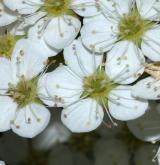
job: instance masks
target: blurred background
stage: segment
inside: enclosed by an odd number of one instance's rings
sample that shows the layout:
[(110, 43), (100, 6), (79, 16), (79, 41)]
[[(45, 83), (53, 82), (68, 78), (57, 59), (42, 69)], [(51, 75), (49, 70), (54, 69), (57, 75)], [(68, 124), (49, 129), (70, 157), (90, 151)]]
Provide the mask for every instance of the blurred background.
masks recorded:
[[(158, 143), (154, 144), (147, 142), (158, 138), (159, 134), (157, 133), (160, 132), (158, 122), (160, 122), (158, 113), (152, 118), (151, 113), (155, 110), (150, 108), (146, 114), (146, 115), (139, 119), (127, 123), (115, 121), (118, 123), (118, 127), (113, 127), (110, 122), (106, 115), (106, 117), (102, 125), (96, 130), (90, 133), (76, 134), (71, 133), (61, 122), (60, 117), (61, 109), (55, 108), (51, 108), (52, 117), (51, 121), (46, 130), (36, 137), (32, 139), (26, 139), (18, 136), (10, 131), (0, 134), (0, 159), (5, 161), (7, 165), (157, 165), (157, 161), (153, 162), (152, 160), (157, 151), (159, 145)], [(155, 108), (155, 103), (152, 107)], [(148, 115), (150, 117), (147, 119)]]

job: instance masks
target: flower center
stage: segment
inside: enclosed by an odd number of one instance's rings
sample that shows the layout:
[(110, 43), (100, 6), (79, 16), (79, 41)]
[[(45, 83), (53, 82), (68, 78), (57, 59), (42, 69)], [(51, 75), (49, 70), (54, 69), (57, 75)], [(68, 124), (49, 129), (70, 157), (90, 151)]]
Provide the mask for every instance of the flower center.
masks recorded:
[(38, 78), (34, 78), (30, 80), (27, 80), (23, 77), (22, 77), (18, 84), (17, 83), (16, 88), (14, 85), (10, 84), (9, 85), (9, 89), (7, 93), (8, 93), (10, 97), (12, 97), (15, 103), (16, 102), (18, 106), (18, 107), (22, 108), (29, 104), (34, 102), (36, 103), (40, 103), (40, 99), (38, 97), (37, 92), (37, 88)]
[(130, 14), (126, 15), (124, 15), (124, 16), (121, 20), (119, 24), (119, 29), (120, 35), (119, 33), (119, 38), (123, 40), (127, 40), (132, 41), (137, 43), (140, 42), (142, 37), (147, 30), (150, 29), (153, 24), (149, 21), (142, 19), (140, 15), (137, 10), (133, 10)]
[(16, 41), (15, 37), (6, 35), (2, 35), (4, 36), (0, 36), (0, 57), (3, 57), (10, 58), (11, 55), (15, 44), (16, 42)]
[(83, 94), (84, 98), (86, 96), (94, 99), (100, 103), (100, 104), (104, 104), (104, 100), (106, 103), (106, 99), (107, 99), (109, 94), (111, 90), (115, 88), (117, 85), (108, 78), (104, 70), (105, 69), (98, 69), (94, 74), (88, 77), (85, 77), (83, 83), (84, 90)]
[(45, 0), (44, 3), (43, 7), (46, 12), (50, 15), (58, 16), (68, 12), (69, 11), (70, 1), (71, 0)]

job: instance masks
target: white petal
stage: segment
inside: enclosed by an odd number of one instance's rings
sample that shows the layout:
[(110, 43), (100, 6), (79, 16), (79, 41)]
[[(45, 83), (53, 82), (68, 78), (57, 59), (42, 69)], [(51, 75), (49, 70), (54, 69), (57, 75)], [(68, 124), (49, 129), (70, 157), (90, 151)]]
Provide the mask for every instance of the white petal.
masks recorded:
[(47, 86), (46, 81), (47, 83), (47, 78), (49, 75), (49, 73), (48, 73), (44, 75), (39, 79), (38, 84), (38, 95), (41, 100), (47, 105), (51, 107), (54, 106), (55, 102), (53, 101), (52, 96), (50, 96), (49, 92), (48, 94)]
[(146, 4), (146, 0), (136, 0), (136, 3), (138, 10), (143, 18), (152, 20), (156, 20), (157, 18), (157, 13), (155, 9), (156, 5), (157, 7), (156, 3), (156, 0), (151, 0), (147, 1), (147, 2)]
[(62, 111), (61, 119), (64, 124), (73, 132), (89, 132), (96, 129), (101, 123), (103, 121), (103, 117), (104, 115), (102, 107), (95, 101), (92, 99), (85, 99), (69, 106)]
[(156, 26), (158, 27), (152, 27), (154, 28), (146, 32), (142, 40), (142, 43), (141, 48), (143, 52), (147, 57), (153, 61), (160, 61), (160, 26)]
[(46, 28), (44, 36), (45, 40), (50, 46), (55, 48), (58, 49), (62, 49), (70, 44), (76, 37), (79, 32), (81, 25), (81, 24), (78, 18), (70, 16), (65, 15), (62, 17), (57, 17), (53, 18)]
[(96, 3), (98, 3), (94, 0), (74, 0), (71, 5), (71, 9), (72, 7), (74, 11), (78, 14), (85, 17), (94, 16), (98, 14), (100, 12), (98, 8)]
[(2, 3), (1, 1), (0, 4), (0, 26), (5, 26), (10, 24), (16, 21), (17, 19), (17, 15), (13, 12), (6, 8)]
[(114, 47), (108, 52), (107, 57), (106, 68), (106, 72), (107, 74), (110, 78), (111, 79), (120, 84), (128, 84), (133, 82), (138, 79), (140, 75), (144, 72), (144, 67), (143, 65), (145, 62), (144, 56), (142, 54), (139, 48), (134, 45), (134, 43), (126, 41), (121, 41), (117, 43), (116, 43)]
[(106, 18), (105, 15), (101, 14), (98, 15), (84, 18), (83, 20), (83, 24), (85, 24), (91, 21), (102, 20), (104, 20), (105, 22)]
[(64, 56), (66, 64), (80, 76), (82, 77), (91, 75), (92, 74), (93, 74), (102, 62), (103, 58), (103, 55), (101, 54), (96, 54), (91, 52), (85, 48), (82, 44), (81, 39), (77, 40), (74, 40), (74, 42), (64, 49)]
[[(50, 98), (51, 96), (54, 105), (56, 103), (57, 106), (62, 106), (70, 104), (80, 99), (80, 95), (81, 96), (83, 91), (82, 86), (82, 79), (81, 79), (75, 74), (66, 66), (61, 66), (52, 72), (48, 74), (45, 87)], [(44, 99), (43, 101), (45, 101)], [(47, 103), (46, 101), (45, 103)]]
[(6, 91), (8, 88), (8, 83), (12, 83), (13, 79), (12, 70), (11, 63), (8, 59), (4, 58), (1, 57), (0, 60), (0, 79), (1, 77), (0, 84), (0, 89), (1, 89), (3, 90), (0, 90), (0, 94), (1, 93), (7, 92)]
[(24, 24), (27, 25), (32, 25), (36, 24), (37, 21), (43, 18), (46, 14), (47, 13), (43, 12), (40, 11), (38, 12), (37, 13), (32, 15), (32, 14), (27, 17), (24, 17)]
[(116, 17), (117, 19), (117, 15), (123, 16), (123, 15), (128, 13), (130, 11), (132, 0), (117, 0), (111, 1), (107, 0), (109, 1), (105, 0), (99, 0), (99, 2), (98, 2), (100, 6), (100, 7), (106, 16), (111, 17)]
[(21, 14), (30, 14), (36, 12), (40, 7), (41, 6), (42, 2), (41, 0), (28, 0), (30, 1), (26, 0), (13, 0), (15, 1), (7, 0), (3, 0), (4, 4), (10, 9), (14, 11), (16, 11)]
[(15, 123), (11, 125), (11, 127), (13, 131), (14, 132), (20, 136), (28, 138), (32, 138), (39, 134), (40, 133), (45, 129), (49, 122), (50, 118), (50, 114), (48, 110), (42, 105), (36, 104), (31, 104), (23, 108), (18, 110), (19, 111), (16, 118), (14, 122)]
[(8, 34), (14, 35), (13, 36), (18, 35), (21, 36), (19, 35), (24, 35), (22, 36), (26, 35), (28, 28), (29, 27), (24, 27), (24, 23), (22, 22), (17, 21), (7, 26), (7, 30)]
[[(44, 31), (43, 29), (45, 25), (45, 19), (42, 19), (39, 21), (30, 28), (29, 29), (28, 33), (28, 37), (31, 41), (36, 43), (42, 46), (39, 46), (44, 49), (43, 52), (44, 52), (47, 57), (48, 55), (48, 57), (57, 55), (61, 50), (55, 49), (55, 48), (50, 46), (45, 42), (44, 37)], [(42, 34), (38, 33), (41, 31), (42, 31)]]
[(93, 51), (93, 50), (97, 52), (105, 52), (109, 50), (113, 45), (116, 41), (118, 39), (114, 36), (113, 35), (113, 27), (114, 29), (116, 28), (116, 24), (114, 24), (108, 21), (103, 19), (104, 20), (97, 20), (91, 21), (85, 24), (84, 25), (81, 30), (81, 34), (82, 40), (85, 46), (89, 49)]
[(114, 89), (110, 92), (108, 104), (109, 110), (111, 114), (115, 119), (124, 121), (131, 120), (135, 119), (143, 115), (146, 111), (148, 106), (148, 102), (143, 100), (139, 100), (131, 96), (131, 87), (129, 86), (118, 86), (118, 87)]
[(9, 97), (0, 96), (0, 132), (6, 131), (10, 129), (11, 128), (10, 124), (11, 126), (11, 122), (14, 118), (15, 112), (17, 107), (16, 103), (14, 103), (12, 99)]
[[(37, 75), (41, 72), (42, 72), (45, 66), (45, 63), (47, 59), (47, 56), (45, 56), (45, 52), (44, 52), (43, 48), (41, 48), (39, 44), (35, 43), (28, 39), (22, 39), (17, 42), (13, 51), (12, 57), (12, 61), (11, 59), (13, 66), (14, 66), (15, 74), (19, 76), (23, 75), (27, 78), (30, 79)], [(17, 60), (18, 57), (18, 62)]]
[(155, 78), (149, 77), (147, 78), (146, 78), (142, 80), (141, 80), (135, 84), (132, 88), (132, 94), (133, 96), (145, 99), (155, 100), (159, 100), (160, 98), (160, 81), (158, 80), (153, 79)]
[(146, 141), (153, 142), (159, 139), (160, 139), (160, 126), (159, 128), (160, 122), (160, 116), (156, 110), (155, 109), (155, 103), (153, 103), (149, 108), (145, 115), (137, 119), (132, 121), (128, 121), (127, 124), (127, 125), (129, 129), (133, 134), (135, 136), (139, 139), (143, 140), (141, 141)]
[(5, 165), (5, 162), (4, 161), (0, 161), (0, 165)]

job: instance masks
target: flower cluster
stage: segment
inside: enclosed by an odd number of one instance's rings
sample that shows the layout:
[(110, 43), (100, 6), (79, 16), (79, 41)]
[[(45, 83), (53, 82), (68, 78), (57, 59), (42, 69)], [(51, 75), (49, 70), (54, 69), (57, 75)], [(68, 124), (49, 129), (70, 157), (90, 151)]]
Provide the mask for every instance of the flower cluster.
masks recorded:
[[(109, 125), (103, 117), (106, 113), (112, 125), (118, 126), (114, 119), (118, 120), (131, 122), (145, 114), (148, 109), (148, 100), (160, 100), (160, 23), (160, 0), (142, 0), (13, 0), (0, 0), (0, 104), (0, 133), (11, 129), (20, 136), (30, 138), (34, 137), (44, 130), (50, 121), (50, 113), (47, 107), (62, 107), (61, 120), (66, 127), (73, 132), (89, 132), (95, 130), (102, 123)], [(62, 51), (64, 59), (56, 69), (52, 62), (56, 55), (62, 56)], [(154, 140), (159, 139), (157, 136)]]

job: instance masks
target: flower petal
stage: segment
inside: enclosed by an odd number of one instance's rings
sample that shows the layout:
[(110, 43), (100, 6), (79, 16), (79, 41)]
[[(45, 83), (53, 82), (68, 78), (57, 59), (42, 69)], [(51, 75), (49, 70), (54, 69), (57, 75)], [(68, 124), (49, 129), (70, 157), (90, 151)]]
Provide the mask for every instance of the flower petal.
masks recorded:
[(133, 82), (138, 79), (140, 75), (144, 72), (144, 65), (145, 61), (144, 57), (138, 47), (131, 42), (125, 41), (121, 41), (115, 44), (115, 45), (107, 55), (106, 70), (106, 74), (114, 81), (120, 84), (128, 84)]
[(42, 72), (45, 66), (47, 58), (47, 56), (45, 56), (45, 52), (44, 52), (43, 48), (41, 48), (39, 44), (35, 43), (28, 39), (22, 39), (17, 42), (13, 51), (12, 58), (12, 60), (11, 60), (14, 67), (14, 74), (18, 75), (18, 77), (23, 75), (27, 78), (30, 79), (36, 76), (41, 72)]
[(139, 12), (143, 18), (153, 20), (157, 20), (157, 11), (155, 10), (156, 4), (156, 0), (151, 0), (147, 1), (147, 2), (146, 4), (146, 0), (136, 0), (136, 4)]
[(72, 7), (74, 11), (81, 16), (87, 17), (94, 16), (100, 13), (100, 12), (97, 6), (97, 2), (94, 0), (75, 0), (77, 1), (73, 1), (71, 5), (71, 9)]
[(104, 20), (105, 22), (106, 18), (105, 15), (104, 15), (101, 14), (97, 15), (93, 17), (87, 17), (83, 19), (83, 24), (85, 24), (91, 21)]
[(0, 108), (1, 106), (0, 113), (0, 132), (6, 131), (10, 129), (11, 128), (10, 124), (11, 126), (11, 122), (14, 118), (15, 112), (17, 107), (16, 103), (14, 103), (12, 99), (9, 97), (0, 96)]
[(108, 0), (99, 0), (97, 3), (99, 4), (101, 11), (102, 9), (103, 14), (107, 15), (105, 16), (109, 18), (112, 17), (113, 19), (113, 17), (117, 18), (117, 14), (119, 16), (123, 16), (123, 15), (128, 13), (130, 10), (132, 2), (132, 0), (116, 0), (112, 1)]
[[(115, 43), (117, 39), (118, 38), (114, 36), (113, 31), (113, 26), (114, 28), (116, 24), (112, 23), (106, 19), (107, 20), (101, 19), (103, 20), (98, 20), (90, 21), (83, 26), (81, 30), (81, 33), (82, 41), (87, 48), (93, 51), (98, 52), (100, 53), (105, 52), (111, 49), (114, 43)], [(105, 30), (104, 28), (105, 26)]]
[(5, 26), (10, 24), (16, 21), (17, 19), (17, 15), (13, 12), (6, 8), (2, 3), (1, 1), (0, 4), (0, 26)]
[(56, 17), (52, 19), (46, 28), (44, 35), (45, 40), (47, 44), (48, 44), (52, 47), (53, 47), (57, 49), (62, 49), (70, 44), (76, 37), (79, 32), (81, 25), (80, 21), (76, 17), (64, 15), (63, 17)]
[(160, 122), (160, 116), (155, 109), (155, 103), (153, 103), (148, 109), (148, 110), (145, 115), (137, 119), (132, 121), (128, 121), (127, 124), (127, 125), (129, 129), (133, 134), (135, 136), (139, 139), (143, 140), (141, 141), (146, 141), (153, 142), (159, 139), (160, 137), (160, 126), (159, 128)]
[(143, 100), (139, 100), (131, 96), (131, 87), (129, 86), (118, 86), (118, 87), (114, 89), (110, 92), (108, 104), (109, 110), (111, 114), (115, 119), (124, 121), (131, 120), (135, 119), (143, 115), (146, 111), (148, 106), (148, 102)]
[(104, 115), (102, 107), (95, 101), (92, 99), (85, 99), (69, 106), (62, 111), (61, 119), (64, 124), (73, 132), (89, 132), (95, 129), (100, 125), (103, 120), (103, 117)]
[(27, 26), (24, 26), (24, 22), (17, 21), (7, 26), (7, 30), (8, 34), (12, 35), (13, 36), (17, 35), (18, 36), (25, 36), (27, 32), (28, 28)]
[(101, 63), (102, 65), (103, 55), (101, 54), (96, 54), (91, 52), (85, 48), (82, 44), (81, 39), (77, 40), (74, 40), (74, 42), (64, 49), (64, 56), (66, 64), (73, 70), (81, 77), (88, 76), (94, 73), (97, 68), (98, 68)]
[(11, 126), (11, 127), (13, 131), (14, 132), (20, 136), (28, 138), (32, 138), (39, 134), (40, 133), (45, 129), (49, 122), (50, 118), (50, 114), (48, 110), (42, 105), (36, 104), (33, 103), (21, 109), (19, 109), (17, 116), (17, 117), (14, 122)]
[[(81, 79), (66, 66), (61, 66), (57, 68), (57, 69), (50, 73), (48, 73), (45, 89), (48, 95), (52, 98), (53, 104), (55, 104), (55, 106), (64, 106), (72, 103), (80, 99), (80, 95), (81, 96), (83, 91), (82, 88), (82, 79)], [(42, 100), (46, 103), (47, 103), (44, 99)]]
[(158, 27), (152, 27), (154, 28), (146, 32), (142, 40), (142, 43), (141, 48), (143, 52), (150, 60), (155, 61), (160, 61), (160, 35), (159, 37), (160, 31), (160, 26), (156, 26)]
[(160, 98), (160, 81), (155, 79), (151, 77), (147, 77), (149, 78), (146, 78), (142, 80), (141, 80), (136, 84), (132, 87), (132, 95), (136, 97), (145, 99), (154, 100), (159, 100)]
[(55, 103), (52, 98), (49, 94), (47, 88), (46, 90), (47, 86), (46, 88), (47, 83), (46, 85), (47, 79), (47, 78), (49, 75), (49, 73), (45, 74), (39, 79), (38, 84), (38, 95), (41, 100), (47, 105), (51, 107), (55, 105)]
[(0, 93), (5, 93), (6, 91), (7, 89), (8, 91), (8, 83), (11, 83), (13, 80), (12, 70), (11, 63), (8, 59), (0, 57), (0, 78), (1, 76), (0, 85)]
[(3, 0), (3, 2), (7, 7), (13, 11), (16, 11), (21, 14), (30, 14), (36, 12), (40, 7), (42, 3), (42, 1), (40, 0), (28, 0), (30, 1), (26, 0), (13, 0), (15, 1), (7, 0)]
[[(46, 43), (44, 39), (44, 34), (43, 36), (44, 32), (43, 30), (45, 23), (45, 19), (46, 18), (42, 19), (36, 23), (30, 28), (29, 29), (28, 33), (28, 37), (31, 41), (36, 43), (40, 45), (40, 47), (44, 49), (43, 51), (45, 54), (45, 55), (49, 57), (57, 55), (61, 50), (55, 49), (55, 48), (50, 46)], [(40, 31), (43, 33), (42, 35), (40, 32)]]

